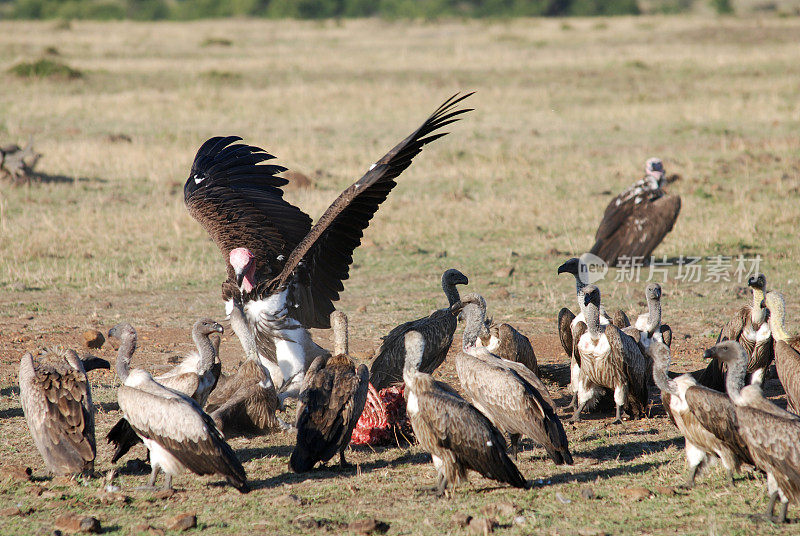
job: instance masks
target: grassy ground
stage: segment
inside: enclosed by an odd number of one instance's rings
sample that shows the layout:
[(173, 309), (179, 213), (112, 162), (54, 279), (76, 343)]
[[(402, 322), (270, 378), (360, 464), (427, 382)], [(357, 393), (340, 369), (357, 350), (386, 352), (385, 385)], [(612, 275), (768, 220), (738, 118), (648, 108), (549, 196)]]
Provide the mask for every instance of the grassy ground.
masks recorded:
[[(190, 23), (0, 23), (0, 142), (35, 140), (45, 181), (24, 188), (0, 184), (0, 449), (2, 460), (34, 467), (37, 484), (0, 484), (0, 502), (34, 509), (28, 516), (5, 518), (0, 533), (34, 533), (51, 526), (54, 513), (94, 512), (110, 530), (124, 534), (144, 519), (158, 528), (177, 512), (196, 511), (205, 533), (309, 533), (299, 514), (340, 522), (374, 516), (389, 523), (391, 534), (464, 533), (450, 519), (456, 511), (476, 515), (490, 503), (513, 502), (526, 521), (512, 526), (512, 516), (499, 514), (500, 532), (509, 534), (674, 533), (750, 534), (791, 531), (753, 522), (747, 515), (765, 506), (762, 477), (745, 477), (732, 489), (715, 470), (694, 492), (673, 494), (655, 487), (677, 485), (683, 477), (682, 441), (664, 416), (613, 427), (607, 414), (568, 429), (577, 466), (557, 469), (531, 444), (519, 460), (523, 473), (537, 485), (527, 493), (498, 487), (480, 478), (448, 500), (437, 501), (418, 490), (433, 483), (433, 468), (418, 448), (351, 452), (361, 473), (325, 471), (305, 476), (287, 475), (286, 459), (293, 441), (286, 435), (232, 441), (257, 489), (245, 498), (209, 479), (186, 475), (176, 480), (180, 493), (164, 502), (130, 489), (144, 482), (144, 474), (122, 475), (119, 482), (133, 500), (123, 507), (97, 503), (98, 479), (79, 485), (49, 480), (26, 432), (16, 391), (16, 367), (22, 351), (55, 344), (78, 346), (85, 328), (107, 329), (124, 318), (146, 335), (139, 356), (147, 366), (163, 365), (167, 356), (190, 349), (190, 323), (202, 316), (222, 317), (218, 286), (225, 274), (218, 251), (182, 206), (182, 189), (195, 149), (210, 135), (237, 134), (277, 155), (279, 162), (310, 177), (315, 187), (286, 194), (315, 218), (342, 189), (456, 91), (477, 90), (469, 104), (477, 109), (418, 157), (373, 221), (356, 258), (339, 307), (350, 315), (355, 348), (365, 357), (393, 324), (423, 315), (443, 302), (437, 281), (444, 268), (457, 267), (470, 276), (470, 289), (485, 294), (496, 319), (512, 320), (532, 337), (539, 359), (560, 374), (566, 360), (555, 335), (555, 314), (562, 305), (574, 306), (574, 285), (554, 270), (567, 257), (587, 250), (609, 196), (640, 176), (645, 158), (657, 154), (680, 179), (669, 187), (684, 203), (680, 219), (656, 254), (670, 256), (760, 255), (770, 286), (787, 294), (791, 331), (797, 285), (796, 199), (800, 185), (799, 127), (800, 19), (665, 18), (420, 23), (365, 21), (319, 23), (228, 21)], [(674, 267), (664, 287), (665, 316), (677, 333), (673, 368), (686, 371), (703, 366), (698, 352), (712, 342), (712, 333), (744, 300), (741, 281), (679, 282)], [(614, 270), (601, 286), (606, 304), (635, 314), (643, 310), (642, 282), (614, 282)], [(98, 438), (118, 419), (113, 374), (100, 371), (93, 385), (99, 403)], [(67, 64), (83, 76), (23, 78), (8, 70), (45, 57)], [(240, 360), (239, 342), (229, 336), (221, 350), (227, 367)], [(634, 502), (624, 490), (645, 485), (654, 496)], [(99, 445), (97, 470), (110, 470), (108, 448)], [(565, 387), (551, 380), (557, 400), (567, 403)], [(456, 384), (449, 362), (441, 373)], [(515, 270), (507, 277), (495, 272), (509, 265)], [(31, 494), (34, 485), (55, 493)], [(598, 499), (581, 498), (590, 486)]]

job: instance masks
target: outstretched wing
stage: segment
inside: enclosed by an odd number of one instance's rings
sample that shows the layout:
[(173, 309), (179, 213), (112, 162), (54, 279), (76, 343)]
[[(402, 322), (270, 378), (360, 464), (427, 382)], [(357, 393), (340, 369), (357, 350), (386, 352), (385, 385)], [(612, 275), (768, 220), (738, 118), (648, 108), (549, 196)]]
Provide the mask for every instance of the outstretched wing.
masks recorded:
[(618, 203), (621, 198), (615, 198), (608, 206), (596, 234), (596, 241), (590, 252), (600, 257), (611, 265), (615, 265), (619, 256), (641, 256), (648, 259), (652, 252), (672, 229), (680, 211), (681, 201), (679, 196), (662, 195), (660, 189), (640, 197), (636, 195)]
[(456, 121), (471, 109), (455, 109), (457, 105), (472, 94), (461, 95), (457, 94), (447, 100), (414, 132), (375, 163), (364, 176), (345, 190), (329, 207), (310, 231), (291, 253), (276, 280), (277, 285), (269, 284), (273, 288), (281, 288), (294, 276), (298, 276), (291, 297), (296, 307), (290, 308), (290, 314), (305, 327), (329, 328), (329, 318), (334, 309), (333, 302), (338, 300), (340, 291), (344, 289), (342, 282), (349, 277), (349, 267), (352, 262), (352, 253), (360, 244), (363, 232), (380, 205), (387, 197), (396, 184), (395, 180), (411, 163), (413, 158), (422, 151), (423, 146), (443, 136), (446, 132), (433, 133), (439, 129)]
[(189, 177), (184, 185), (184, 200), (190, 214), (200, 223), (220, 249), (225, 259), (230, 281), (234, 281), (233, 271), (228, 261), (228, 255), (234, 248), (245, 247), (255, 255), (257, 281), (271, 278), (280, 273), (286, 258), (312, 227), (309, 216), (283, 199), (282, 187), (289, 181), (274, 175), (287, 169), (281, 166), (261, 164), (275, 157), (258, 147), (237, 143), (241, 138), (234, 136), (211, 138), (202, 145), (196, 154)]

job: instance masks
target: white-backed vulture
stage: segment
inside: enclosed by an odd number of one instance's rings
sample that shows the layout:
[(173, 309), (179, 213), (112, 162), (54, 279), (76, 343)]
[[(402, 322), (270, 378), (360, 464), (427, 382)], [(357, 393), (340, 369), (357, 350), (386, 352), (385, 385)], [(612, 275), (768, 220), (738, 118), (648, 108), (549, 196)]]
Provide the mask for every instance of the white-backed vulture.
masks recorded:
[(506, 452), (506, 443), (502, 434), (487, 417), (457, 394), (452, 388), (434, 380), (432, 376), (418, 371), (424, 352), (425, 338), (420, 334), (411, 330), (405, 335), (406, 359), (403, 375), (406, 388), (407, 412), (415, 435), (423, 449), (430, 453), (438, 475), (436, 489), (438, 497), (444, 495), (449, 485), (453, 487), (468, 480), (468, 470), (473, 470), (486, 477), (520, 488), (527, 488), (528, 484)]
[(634, 183), (612, 200), (605, 209), (603, 218), (596, 232), (595, 243), (589, 252), (598, 256), (610, 266), (616, 266), (620, 257), (637, 258), (648, 261), (653, 251), (672, 229), (678, 217), (681, 206), (681, 197), (667, 194), (663, 188), (666, 184), (665, 174), (662, 162), (657, 158), (649, 158), (645, 166), (645, 177)]
[[(219, 373), (214, 366), (218, 356), (217, 349), (208, 336), (213, 333), (223, 333), (223, 327), (215, 321), (208, 319), (200, 319), (193, 326), (191, 335), (198, 351), (189, 354), (171, 370), (154, 378), (156, 382), (168, 388), (176, 390), (192, 398), (202, 407), (218, 381)], [(112, 463), (115, 463), (140, 441), (138, 435), (122, 417), (111, 429), (106, 436), (107, 441), (113, 445), (115, 450), (112, 456)], [(133, 326), (129, 326), (118, 331), (126, 337), (121, 342), (118, 352), (130, 363), (137, 346), (137, 336)]]
[[(172, 477), (186, 468), (199, 475), (218, 474), (224, 476), (229, 483), (242, 493), (249, 492), (245, 471), (231, 448), (224, 440), (211, 419), (193, 399), (184, 394), (159, 384), (146, 370), (129, 368), (129, 356), (123, 352), (118, 352), (116, 370), (123, 384), (118, 391), (118, 403), (127, 421), (148, 449), (150, 454), (151, 474), (148, 486), (154, 487), (159, 471), (166, 473), (164, 489), (172, 489)], [(118, 337), (124, 344), (137, 336), (129, 324), (120, 324), (111, 329), (108, 335)]]
[(348, 334), (347, 317), (340, 311), (334, 311), (331, 320), (335, 338), (334, 355), (318, 356), (306, 372), (297, 410), (297, 442), (288, 462), (294, 472), (309, 472), (318, 462), (327, 463), (338, 451), (341, 468), (347, 466), (344, 451), (350, 443), (353, 430), (360, 417), (367, 399), (369, 371), (363, 363), (356, 368), (348, 352)]
[[(747, 445), (749, 451), (756, 466), (767, 473), (767, 490), (770, 497), (764, 517), (774, 522), (785, 523), (789, 502), (800, 503), (800, 419), (795, 415), (785, 411), (764, 398), (759, 384), (752, 384), (742, 388), (728, 378), (726, 385), (728, 394), (734, 403), (739, 430)], [(727, 366), (729, 377), (734, 374), (743, 376), (748, 358), (746, 351), (736, 341), (723, 341), (705, 353), (710, 356), (714, 356), (723, 361)], [(776, 519), (773, 515), (775, 504), (779, 498), (782, 504), (780, 515)]]
[(774, 349), (774, 358), (778, 376), (787, 396), (789, 410), (795, 414), (800, 413), (800, 355), (792, 343), (796, 341), (785, 332), (785, 303), (783, 297), (780, 293), (772, 291), (767, 293), (765, 303), (769, 311), (769, 327), (772, 334)]
[(652, 341), (658, 341), (664, 343), (667, 347), (671, 347), (672, 337), (672, 332), (670, 326), (662, 323), (662, 307), (661, 303), (662, 291), (661, 287), (658, 283), (652, 282), (647, 285), (645, 289), (646, 300), (648, 307), (648, 312), (638, 316), (633, 327), (640, 332), (640, 346), (645, 350), (649, 347)]
[(228, 438), (238, 435), (261, 435), (278, 428), (288, 428), (275, 415), (280, 405), (278, 395), (269, 373), (260, 359), (256, 350), (254, 337), (240, 309), (233, 309), (230, 319), (234, 332), (240, 334), (240, 340), (246, 351), (246, 359), (233, 374), (221, 377), (216, 388), (209, 395), (206, 405), (206, 411), (210, 414), (216, 425)]
[(277, 165), (257, 165), (274, 157), (258, 147), (237, 143), (241, 138), (234, 136), (210, 138), (198, 150), (184, 188), (184, 199), (189, 212), (211, 236), (225, 257), (228, 278), (223, 285), (223, 297), (229, 312), (236, 307), (242, 309), (255, 335), (257, 350), (281, 395), (297, 396), (302, 383), (302, 376), (313, 358), (325, 352), (311, 340), (308, 328), (328, 328), (330, 315), (348, 277), (353, 252), (360, 244), (364, 229), (396, 184), (395, 179), (409, 166), (425, 145), (445, 135), (437, 130), (456, 121), (469, 110), (456, 108), (468, 95), (450, 97), (414, 132), (369, 167), (364, 176), (341, 193), (313, 226), (308, 215), (283, 199), (283, 187), (288, 181), (275, 175), (286, 169)]
[(455, 361), (457, 374), (462, 387), (471, 403), (492, 421), (499, 430), (509, 434), (515, 458), (521, 436), (525, 435), (544, 447), (549, 457), (557, 464), (573, 464), (564, 427), (554, 410), (554, 404), (544, 384), (530, 369), (515, 361), (501, 358), (495, 355), (486, 347), (476, 346), (479, 335), (485, 328), (485, 301), (479, 294), (469, 294), (461, 300), (465, 322), (462, 351), (457, 354)]
[[(752, 304), (743, 307), (721, 328), (717, 341), (733, 340), (742, 345), (748, 355), (747, 374), (746, 383), (761, 383), (767, 369), (774, 359), (774, 349), (773, 338), (768, 320), (768, 312), (765, 306), (766, 278), (762, 273), (748, 279), (748, 285), (752, 291)], [(725, 388), (725, 368), (719, 360), (713, 358), (699, 378), (701, 384), (713, 389), (724, 392)]]
[(404, 341), (405, 333), (413, 330), (421, 333), (426, 340), (426, 351), (419, 371), (430, 374), (441, 365), (450, 349), (457, 326), (457, 315), (449, 309), (460, 300), (456, 285), (467, 285), (469, 281), (465, 275), (456, 269), (449, 269), (442, 274), (441, 285), (448, 302), (448, 306), (434, 311), (431, 315), (396, 326), (385, 336), (375, 358), (370, 366), (370, 382), (378, 391), (395, 383), (401, 383), (405, 359), (405, 348)]
[[(653, 379), (661, 391), (661, 399), (664, 410), (685, 437), (685, 454), (690, 471), (685, 486), (690, 488), (694, 485), (696, 476), (715, 458), (719, 458), (728, 472), (729, 479), (733, 482), (734, 472), (739, 470), (742, 464), (753, 464), (745, 443), (738, 430), (734, 406), (730, 399), (724, 394), (700, 385), (691, 374), (684, 374), (671, 379), (668, 375), (670, 356), (669, 346), (655, 339), (647, 350), (653, 361)], [(743, 383), (744, 377), (731, 377), (729, 381)]]
[[(568, 260), (559, 267), (557, 274), (568, 273), (573, 275), (575, 282), (578, 305), (578, 311), (577, 315), (565, 307), (558, 312), (558, 328), (560, 340), (566, 354), (571, 357), (570, 368), (570, 390), (573, 394), (571, 401), (568, 408), (577, 408), (577, 400), (579, 367), (573, 353), (575, 345), (573, 338), (573, 332), (579, 322), (584, 322), (581, 303), (582, 297), (581, 291), (587, 284), (581, 277), (580, 271), (581, 263), (579, 258), (575, 257)], [(625, 313), (621, 310), (616, 311), (613, 319), (608, 315), (604, 307), (600, 308), (600, 324), (612, 324), (622, 329), (631, 325)], [(592, 405), (605, 390), (596, 386), (586, 405)]]
[(94, 414), (95, 409), (92, 403), (91, 390), (86, 373), (96, 368), (111, 368), (107, 361), (94, 357), (81, 360), (73, 350), (58, 350), (49, 351), (36, 357), (27, 352), (20, 361), (19, 375), (20, 397), (24, 414), (32, 437), (49, 471), (57, 475), (92, 473), (96, 454)]
[(486, 318), (486, 301), (475, 293), (480, 298), (476, 304), (482, 308), (483, 326), (476, 342), (477, 346), (482, 346), (498, 357), (519, 363), (531, 370), (535, 375), (539, 377), (539, 369), (534, 350), (529, 339), (507, 323), (496, 323), (492, 320)]
[(648, 402), (648, 361), (634, 339), (612, 324), (601, 325), (599, 320), (600, 292), (596, 286), (588, 285), (581, 290), (583, 297), (581, 304), (585, 322), (579, 322), (573, 332), (573, 338), (576, 347), (573, 353), (580, 368), (578, 387), (578, 406), (571, 421), (580, 421), (580, 413), (594, 394), (597, 386), (613, 389), (616, 408), (615, 423), (621, 423), (621, 412), (623, 408), (633, 417), (643, 416)]

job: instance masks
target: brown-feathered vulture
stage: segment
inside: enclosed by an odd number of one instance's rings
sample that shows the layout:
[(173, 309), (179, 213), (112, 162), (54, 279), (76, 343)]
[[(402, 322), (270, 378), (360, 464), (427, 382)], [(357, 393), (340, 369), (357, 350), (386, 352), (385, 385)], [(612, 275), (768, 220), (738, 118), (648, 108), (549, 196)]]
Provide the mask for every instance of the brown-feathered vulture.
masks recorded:
[(367, 399), (369, 372), (363, 363), (356, 368), (348, 353), (348, 329), (346, 315), (337, 310), (332, 315), (335, 342), (334, 355), (317, 356), (305, 376), (297, 410), (297, 442), (288, 462), (294, 472), (309, 472), (317, 462), (325, 463), (338, 452), (341, 467), (347, 466), (344, 451), (350, 443), (353, 430), (361, 415)]
[[(191, 353), (171, 370), (154, 378), (159, 384), (182, 393), (193, 399), (203, 408), (219, 377), (220, 368), (214, 366), (218, 356), (217, 349), (208, 336), (214, 333), (223, 333), (223, 326), (210, 319), (200, 319), (193, 326), (191, 335), (198, 351)], [(111, 460), (114, 464), (141, 440), (123, 417), (111, 428), (106, 437), (107, 441), (114, 446), (115, 450)], [(137, 335), (133, 327), (128, 324), (113, 333), (123, 337), (118, 351), (129, 364), (137, 346)]]
[[(690, 488), (694, 485), (696, 476), (716, 458), (721, 460), (732, 483), (734, 473), (743, 464), (753, 464), (745, 442), (739, 432), (734, 406), (726, 394), (701, 386), (691, 374), (684, 374), (674, 378), (669, 378), (670, 349), (663, 342), (655, 340), (648, 347), (648, 353), (653, 361), (653, 378), (661, 393), (662, 404), (669, 417), (685, 437), (685, 454), (690, 471), (685, 486)], [(731, 375), (728, 380), (735, 383), (740, 387), (744, 381), (744, 377)]]
[(595, 236), (596, 241), (590, 252), (602, 259), (611, 266), (616, 266), (620, 257), (637, 258), (648, 261), (653, 251), (672, 229), (678, 217), (681, 206), (681, 197), (667, 194), (663, 188), (666, 183), (663, 164), (659, 158), (651, 158), (646, 161), (645, 177), (634, 183), (609, 203)]
[(796, 340), (789, 336), (785, 329), (785, 304), (783, 296), (777, 292), (771, 291), (766, 294), (765, 304), (769, 312), (769, 325), (774, 343), (774, 356), (777, 373), (781, 383), (787, 395), (788, 409), (795, 414), (800, 414), (800, 355), (793, 345)]
[(581, 291), (583, 298), (581, 304), (585, 322), (578, 322), (573, 331), (574, 348), (573, 353), (580, 369), (578, 384), (578, 406), (573, 416), (572, 421), (580, 421), (580, 413), (594, 394), (597, 386), (614, 390), (614, 400), (616, 407), (616, 423), (621, 422), (621, 412), (623, 408), (633, 417), (643, 416), (648, 402), (647, 376), (649, 368), (648, 362), (635, 339), (612, 324), (602, 325), (599, 320), (600, 292), (595, 285), (587, 285)]
[[(717, 341), (733, 340), (742, 345), (748, 355), (746, 383), (754, 383), (761, 384), (766, 370), (772, 362), (774, 357), (774, 344), (768, 319), (768, 311), (764, 301), (766, 290), (766, 278), (762, 273), (748, 279), (748, 285), (752, 291), (752, 304), (744, 306), (721, 328)], [(723, 392), (725, 391), (725, 379), (726, 367), (717, 359), (712, 359), (699, 378), (700, 383), (705, 386)]]
[[(149, 482), (150, 487), (154, 487), (159, 471), (165, 472), (164, 489), (172, 489), (172, 477), (186, 468), (200, 475), (217, 474), (224, 476), (229, 483), (242, 493), (249, 491), (244, 469), (232, 450), (219, 433), (213, 421), (192, 398), (176, 390), (170, 389), (156, 382), (147, 371), (140, 369), (130, 370), (130, 362), (127, 352), (118, 352), (116, 370), (123, 384), (118, 391), (118, 402), (126, 420), (141, 439), (150, 452), (151, 475)], [(120, 324), (111, 329), (110, 336), (118, 336), (124, 343), (136, 335), (129, 324)]]
[(573, 464), (564, 428), (554, 409), (554, 404), (544, 384), (529, 368), (518, 362), (496, 356), (488, 348), (476, 345), (479, 335), (485, 328), (485, 301), (479, 294), (469, 294), (461, 299), (465, 324), (462, 351), (457, 354), (455, 361), (457, 374), (462, 387), (471, 403), (492, 421), (499, 430), (509, 434), (515, 458), (521, 436), (527, 436), (544, 447), (549, 457), (557, 464)]
[(258, 147), (236, 143), (241, 138), (234, 136), (211, 138), (199, 148), (184, 188), (184, 199), (190, 214), (201, 224), (221, 250), (225, 259), (228, 277), (222, 288), (227, 309), (240, 308), (254, 331), (258, 354), (270, 372), (282, 397), (298, 395), (304, 372), (314, 357), (325, 352), (311, 340), (307, 328), (329, 328), (329, 317), (347, 278), (352, 255), (372, 217), (396, 184), (395, 180), (408, 166), (425, 145), (445, 135), (437, 130), (456, 121), (469, 110), (456, 108), (468, 95), (455, 95), (446, 101), (415, 131), (372, 165), (363, 177), (346, 189), (328, 208), (312, 228), (310, 216), (283, 199), (283, 187), (288, 181), (275, 175), (286, 169), (277, 165), (258, 165), (274, 157)]
[[(745, 442), (755, 465), (767, 473), (767, 490), (770, 497), (765, 517), (774, 522), (786, 522), (786, 518), (789, 502), (800, 503), (800, 418), (778, 407), (764, 397), (759, 384), (752, 384), (742, 388), (737, 382), (730, 381), (731, 376), (744, 376), (747, 359), (747, 354), (736, 341), (723, 341), (706, 352), (706, 357), (716, 357), (724, 362), (727, 366), (729, 378), (726, 383), (728, 394), (734, 404), (739, 431)], [(777, 518), (773, 516), (774, 506), (779, 498), (782, 504), (780, 515)]]
[(448, 300), (448, 306), (434, 311), (431, 315), (396, 326), (384, 338), (375, 358), (370, 366), (370, 382), (378, 390), (388, 387), (394, 383), (401, 383), (405, 359), (405, 334), (412, 330), (421, 333), (426, 340), (425, 351), (420, 369), (423, 373), (431, 373), (441, 365), (450, 349), (457, 326), (457, 314), (450, 310), (452, 306), (459, 302), (460, 297), (456, 285), (467, 285), (469, 281), (465, 275), (456, 269), (447, 269), (442, 276), (441, 283), (444, 293)]
[(430, 453), (438, 475), (436, 490), (439, 496), (445, 495), (447, 489), (467, 480), (469, 470), (473, 470), (486, 477), (520, 488), (528, 487), (527, 482), (506, 452), (506, 443), (502, 434), (487, 417), (460, 396), (449, 386), (418, 370), (424, 351), (425, 340), (419, 332), (410, 331), (405, 335), (406, 361), (403, 372), (407, 399), (407, 413), (416, 437), (423, 449)]
[(85, 373), (96, 368), (111, 368), (107, 361), (94, 357), (81, 360), (74, 351), (56, 349), (35, 357), (27, 352), (21, 359), (19, 373), (20, 399), (29, 430), (48, 470), (57, 475), (77, 474), (92, 471), (96, 453), (94, 411), (90, 386)]

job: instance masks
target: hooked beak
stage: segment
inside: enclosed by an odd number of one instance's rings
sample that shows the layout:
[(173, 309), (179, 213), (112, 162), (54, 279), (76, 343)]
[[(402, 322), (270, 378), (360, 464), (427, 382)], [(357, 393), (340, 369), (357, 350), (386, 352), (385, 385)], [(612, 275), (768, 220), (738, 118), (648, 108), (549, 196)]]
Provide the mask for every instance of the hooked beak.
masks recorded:
[(704, 359), (711, 359), (717, 357), (717, 355), (716, 348), (713, 347), (706, 350), (705, 351), (703, 355)]
[(217, 333), (223, 334), (224, 332), (224, 328), (222, 325), (218, 324), (216, 324), (214, 328)]
[(241, 288), (244, 277), (244, 271), (238, 272), (240, 271), (236, 271), (235, 274), (235, 279), (237, 287)]
[(459, 301), (450, 306), (449, 310), (451, 314), (455, 314), (459, 313), (463, 310), (464, 306), (463, 302)]

